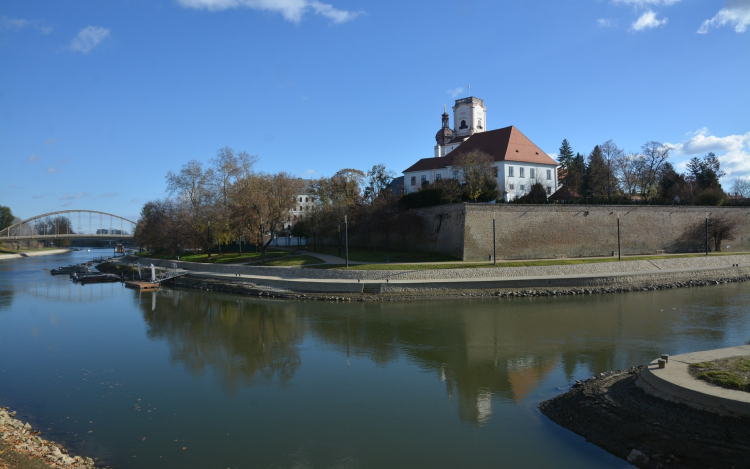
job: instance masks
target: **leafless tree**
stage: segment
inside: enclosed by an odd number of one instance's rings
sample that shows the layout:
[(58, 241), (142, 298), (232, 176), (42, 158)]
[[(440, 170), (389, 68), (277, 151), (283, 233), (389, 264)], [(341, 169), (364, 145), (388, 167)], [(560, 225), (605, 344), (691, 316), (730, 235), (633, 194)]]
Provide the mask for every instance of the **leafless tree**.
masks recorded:
[(732, 193), (738, 196), (745, 198), (750, 198), (750, 178), (737, 178), (734, 183), (732, 187)]
[(497, 192), (497, 184), (495, 179), (492, 174), (492, 166), (493, 160), (491, 155), (477, 150), (474, 150), (467, 153), (459, 155), (453, 163), (460, 168), (462, 176), (469, 199), (476, 202), (480, 197), (493, 189)]

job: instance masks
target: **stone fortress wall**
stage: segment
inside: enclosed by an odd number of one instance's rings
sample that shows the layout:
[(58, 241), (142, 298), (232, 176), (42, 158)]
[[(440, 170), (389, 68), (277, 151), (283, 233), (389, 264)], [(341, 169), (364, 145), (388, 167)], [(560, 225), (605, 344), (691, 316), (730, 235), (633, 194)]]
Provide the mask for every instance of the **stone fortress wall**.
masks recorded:
[(492, 226), (493, 212), (496, 220), (497, 259), (530, 259), (568, 257), (609, 256), (617, 252), (617, 218), (619, 212), (622, 255), (654, 254), (658, 251), (672, 253), (704, 251), (704, 241), (692, 239), (687, 234), (704, 226), (706, 214), (711, 218), (722, 217), (735, 220), (739, 227), (736, 239), (722, 241), (721, 251), (750, 252), (750, 207), (642, 206), (578, 205), (453, 204), (422, 209), (418, 212), (426, 222), (427, 241), (430, 251), (443, 253), (467, 260), (486, 260), (492, 252)]

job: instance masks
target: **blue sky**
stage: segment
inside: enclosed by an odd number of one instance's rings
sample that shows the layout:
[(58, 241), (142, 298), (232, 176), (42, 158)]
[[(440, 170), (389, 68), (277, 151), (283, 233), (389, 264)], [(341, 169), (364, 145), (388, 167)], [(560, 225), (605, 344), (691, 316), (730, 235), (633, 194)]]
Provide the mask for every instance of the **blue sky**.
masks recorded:
[(624, 0), (512, 1), (213, 0), (7, 1), (0, 3), (0, 202), (22, 218), (69, 208), (101, 210), (136, 219), (144, 201), (164, 196), (164, 175), (192, 159), (208, 162), (220, 147), (228, 146), (260, 156), (259, 170), (317, 177), (349, 166), (365, 170), (380, 162), (399, 173), (420, 158), (431, 157), (443, 106), (470, 93), (485, 100), (489, 130), (514, 124), (546, 152), (555, 153), (565, 137), (575, 150), (588, 154), (595, 145), (610, 139), (632, 152), (651, 139), (672, 144), (675, 165), (693, 156), (716, 151), (729, 174), (722, 182), (728, 190), (734, 177), (750, 175), (750, 0)]

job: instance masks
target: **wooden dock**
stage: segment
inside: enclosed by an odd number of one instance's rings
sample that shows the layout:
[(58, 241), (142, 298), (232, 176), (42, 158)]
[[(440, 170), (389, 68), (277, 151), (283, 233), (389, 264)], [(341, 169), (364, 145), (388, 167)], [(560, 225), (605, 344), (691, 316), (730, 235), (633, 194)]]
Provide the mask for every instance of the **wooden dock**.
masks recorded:
[(143, 291), (154, 290), (158, 290), (160, 287), (159, 283), (155, 283), (142, 281), (126, 281), (125, 284), (126, 287), (136, 289)]

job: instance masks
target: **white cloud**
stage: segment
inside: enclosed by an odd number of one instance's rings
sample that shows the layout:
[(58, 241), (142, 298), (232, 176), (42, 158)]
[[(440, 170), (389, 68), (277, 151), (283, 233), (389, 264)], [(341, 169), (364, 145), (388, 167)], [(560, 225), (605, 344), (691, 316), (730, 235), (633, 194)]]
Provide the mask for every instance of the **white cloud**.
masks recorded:
[(702, 34), (706, 34), (712, 28), (716, 28), (729, 25), (734, 27), (735, 33), (744, 33), (750, 23), (750, 0), (729, 0), (723, 8), (712, 18), (703, 22), (697, 33)]
[(452, 98), (456, 98), (457, 97), (463, 93), (464, 89), (463, 87), (458, 87), (454, 89), (450, 89), (446, 90), (446, 94), (447, 92)]
[(97, 26), (87, 26), (80, 31), (71, 41), (70, 46), (71, 50), (80, 52), (87, 54), (106, 38), (111, 34), (109, 29)]
[(661, 20), (656, 18), (657, 13), (651, 10), (648, 10), (641, 15), (631, 26), (631, 30), (636, 31), (641, 31), (658, 27), (665, 25), (668, 21), (668, 17)]
[(615, 21), (611, 19), (599, 18), (601, 19), (597, 19), (597, 23), (599, 27), (612, 27), (615, 25)]
[(47, 172), (50, 173), (57, 173), (59, 171), (58, 168), (54, 167), (49, 167), (48, 169), (47, 167)]
[(32, 28), (40, 32), (46, 36), (54, 31), (54, 27), (45, 23), (41, 20), (29, 20), (18, 18), (10, 18), (4, 15), (0, 20), (0, 30), (17, 30), (29, 28)]
[(316, 170), (312, 169), (307, 169), (302, 175), (302, 177), (314, 176), (314, 175), (318, 174)]
[(612, 3), (617, 4), (631, 6), (638, 8), (645, 8), (651, 6), (670, 6), (680, 2), (680, 0), (612, 0)]
[(35, 162), (42, 158), (41, 157), (33, 153), (32, 153), (28, 159), (27, 161), (30, 162)]
[[(664, 145), (673, 149), (675, 156), (702, 156), (709, 152), (716, 153), (722, 165), (722, 170), (727, 171), (727, 176), (734, 177), (741, 177), (750, 176), (750, 132), (743, 135), (731, 135), (723, 137), (712, 136), (706, 127), (694, 132), (688, 133), (689, 137), (686, 141), (676, 144), (667, 143)], [(677, 167), (683, 167), (686, 162), (681, 162)]]
[(176, 0), (183, 6), (188, 8), (203, 9), (211, 11), (218, 11), (241, 7), (270, 12), (279, 13), (287, 20), (298, 24), (305, 14), (311, 11), (315, 14), (325, 17), (336, 23), (342, 23), (352, 20), (363, 13), (337, 9), (333, 5), (314, 0)]
[(119, 196), (121, 194), (117, 193), (104, 193), (100, 195), (100, 198), (114, 198)]

